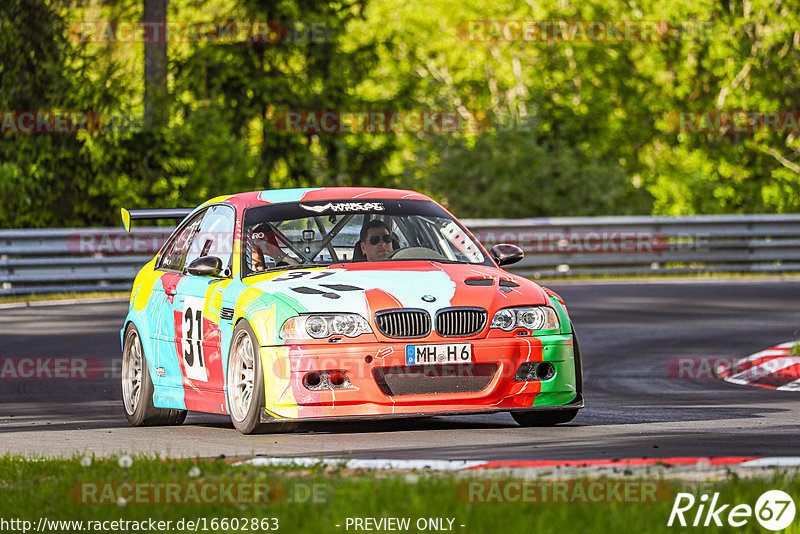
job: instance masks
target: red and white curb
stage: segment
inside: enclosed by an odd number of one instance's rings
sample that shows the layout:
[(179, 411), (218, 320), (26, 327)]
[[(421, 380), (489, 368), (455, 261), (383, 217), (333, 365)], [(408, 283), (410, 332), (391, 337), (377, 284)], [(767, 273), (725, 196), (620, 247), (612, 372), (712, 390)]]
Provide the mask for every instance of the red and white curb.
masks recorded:
[(800, 391), (800, 356), (790, 356), (790, 350), (799, 342), (786, 342), (761, 351), (746, 357), (735, 360), (731, 365), (718, 370), (719, 374), (725, 381), (736, 384), (757, 386), (784, 391)]
[(258, 457), (238, 462), (234, 465), (245, 465), (261, 467), (276, 466), (298, 466), (302, 467), (335, 466), (351, 469), (392, 469), (450, 471), (513, 468), (605, 467), (636, 467), (659, 466), (680, 467), (693, 466), (699, 469), (723, 466), (759, 467), (800, 467), (800, 457), (688, 457), (564, 460), (477, 461), (455, 460), (423, 460), (322, 458), (300, 457), (296, 458), (280, 457)]

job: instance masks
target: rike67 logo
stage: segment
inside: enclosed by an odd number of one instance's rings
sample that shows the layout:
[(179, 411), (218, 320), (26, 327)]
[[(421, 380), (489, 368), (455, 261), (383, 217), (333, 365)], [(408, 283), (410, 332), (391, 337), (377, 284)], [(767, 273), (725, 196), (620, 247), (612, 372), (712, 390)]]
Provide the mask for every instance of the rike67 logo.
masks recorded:
[(698, 500), (691, 493), (677, 493), (668, 521), (667, 526), (672, 526), (676, 522), (683, 527), (690, 526), (697, 527), (722, 526), (726, 524), (733, 527), (743, 527), (754, 517), (763, 528), (774, 531), (785, 530), (793, 521), (796, 513), (795, 504), (791, 496), (780, 490), (769, 490), (762, 494), (756, 502), (754, 508), (747, 504), (739, 504), (734, 506), (720, 502), (718, 491), (709, 498), (709, 494), (703, 494)]

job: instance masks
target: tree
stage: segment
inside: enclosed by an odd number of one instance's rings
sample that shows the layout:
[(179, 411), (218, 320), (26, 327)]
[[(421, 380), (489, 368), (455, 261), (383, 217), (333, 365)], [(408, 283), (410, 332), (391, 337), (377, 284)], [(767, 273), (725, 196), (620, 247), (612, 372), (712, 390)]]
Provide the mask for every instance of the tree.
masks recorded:
[(169, 0), (143, 0), (143, 22), (152, 25), (156, 30), (148, 32), (153, 38), (145, 40), (144, 49), (144, 121), (145, 127), (160, 126), (169, 119), (167, 104), (167, 62), (168, 44), (166, 38), (167, 6)]

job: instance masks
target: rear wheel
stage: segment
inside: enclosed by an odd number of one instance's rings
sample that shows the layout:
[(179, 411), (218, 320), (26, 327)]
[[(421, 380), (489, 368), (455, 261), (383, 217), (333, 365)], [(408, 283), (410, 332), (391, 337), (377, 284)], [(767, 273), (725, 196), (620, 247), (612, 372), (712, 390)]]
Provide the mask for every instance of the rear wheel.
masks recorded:
[(132, 426), (179, 425), (186, 419), (187, 410), (156, 408), (153, 404), (153, 397), (154, 387), (148, 369), (138, 329), (131, 323), (127, 328), (124, 339), (122, 362), (122, 375), (121, 380), (123, 403), (126, 416)]
[(251, 434), (259, 427), (264, 406), (265, 400), (263, 375), (257, 339), (250, 325), (243, 319), (234, 329), (229, 357), (226, 381), (228, 406), (233, 424), (243, 434)]

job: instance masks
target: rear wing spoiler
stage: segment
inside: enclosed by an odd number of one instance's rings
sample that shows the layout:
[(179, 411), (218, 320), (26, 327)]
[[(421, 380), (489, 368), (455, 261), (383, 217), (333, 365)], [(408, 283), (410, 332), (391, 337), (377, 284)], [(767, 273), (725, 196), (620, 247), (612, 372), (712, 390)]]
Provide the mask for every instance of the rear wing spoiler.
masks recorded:
[(194, 210), (193, 208), (177, 208), (155, 209), (148, 209), (128, 210), (121, 207), (121, 215), (123, 227), (126, 231), (130, 231), (131, 223), (132, 220), (146, 220), (173, 219), (182, 220)]

